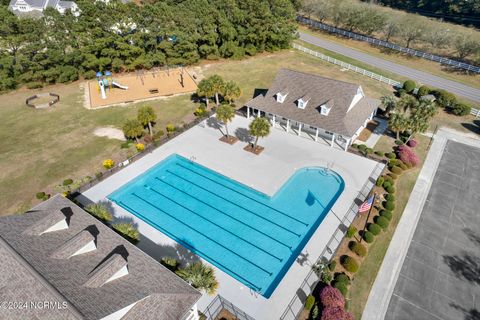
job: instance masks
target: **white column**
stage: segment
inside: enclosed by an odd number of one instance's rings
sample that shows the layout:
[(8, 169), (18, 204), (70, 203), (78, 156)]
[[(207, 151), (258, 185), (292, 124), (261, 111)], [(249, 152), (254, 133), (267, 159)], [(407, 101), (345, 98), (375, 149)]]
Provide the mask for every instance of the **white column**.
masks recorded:
[(344, 149), (346, 152), (350, 143), (351, 139), (347, 139), (345, 143)]
[(300, 136), (301, 135), (302, 125), (303, 124), (299, 123), (298, 130), (298, 135)]
[(276, 114), (273, 114), (272, 119), (272, 125), (274, 128), (276, 124), (275, 119), (276, 121), (275, 115)]
[(333, 147), (335, 136), (334, 132), (333, 134), (332, 132), (331, 146), (332, 147)]
[(247, 119), (250, 119), (250, 107), (247, 107)]
[(261, 117), (261, 112), (259, 108), (258, 111), (258, 117)]
[(290, 122), (289, 124), (289, 119), (287, 119), (286, 127), (286, 131), (288, 134), (289, 130), (289, 128)]
[(320, 129), (316, 128), (315, 140), (317, 143), (318, 140), (318, 136), (319, 130)]

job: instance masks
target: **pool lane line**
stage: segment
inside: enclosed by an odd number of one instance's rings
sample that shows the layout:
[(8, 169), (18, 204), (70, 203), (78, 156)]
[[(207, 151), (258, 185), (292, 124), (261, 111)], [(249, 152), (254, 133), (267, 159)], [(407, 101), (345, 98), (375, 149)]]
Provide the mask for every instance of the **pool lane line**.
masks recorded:
[[(137, 211), (121, 201), (113, 201), (144, 221), (146, 221), (156, 229), (161, 232), (171, 236), (175, 240), (173, 241), (179, 242), (184, 246), (188, 248), (195, 253), (198, 253), (215, 265), (219, 265), (223, 268), (227, 270), (234, 275), (239, 278), (248, 283), (255, 291), (261, 292), (262, 288), (254, 284), (236, 272), (222, 264), (199, 249), (192, 246), (178, 238), (172, 233), (161, 227), (156, 223), (147, 218)], [(179, 220), (174, 217), (165, 211), (159, 208), (135, 194), (133, 193), (131, 194), (167, 215), (174, 219), (183, 224), (194, 231), (210, 240), (210, 238), (193, 228)], [(240, 256), (241, 259), (246, 261), (252, 264), (256, 267), (259, 267), (254, 264)], [(233, 252), (227, 248), (223, 248), (228, 251)], [(273, 273), (266, 272), (271, 276)], [(219, 245), (223, 247), (220, 243)]]
[(232, 201), (209, 190), (208, 190), (201, 186), (167, 169), (166, 171), (179, 178), (198, 187), (203, 190), (234, 205), (264, 220), (294, 235), (295, 235), (300, 238), (302, 234), (299, 234), (277, 223), (262, 216), (247, 208)]
[(238, 219), (223, 211), (218, 209), (202, 200), (178, 188), (170, 183), (167, 182), (157, 177), (155, 177), (155, 179), (175, 189), (189, 197), (203, 204), (224, 215), (234, 220), (251, 229), (256, 231), (261, 234), (267, 237), (283, 246), (288, 248), (292, 251), (292, 246), (290, 246), (278, 240), (258, 229), (253, 227), (254, 226), (249, 225)]
[(152, 189), (146, 186), (143, 186), (148, 190), (150, 190), (155, 193), (163, 197), (172, 202), (178, 206), (192, 213), (197, 216), (213, 225), (214, 225), (242, 241), (249, 244), (253, 247), (254, 247), (275, 259), (282, 263), (283, 259), (278, 257), (267, 251), (259, 247), (250, 241), (239, 236), (230, 231), (216, 223), (204, 217), (193, 210), (190, 209), (183, 205), (177, 201), (169, 197), (154, 189)]
[(236, 190), (217, 181), (193, 170), (177, 162), (174, 164), (177, 165), (191, 172), (211, 181), (223, 187), (241, 195), (264, 206), (285, 216), (306, 226), (310, 225), (300, 220), (281, 211), (277, 209), (267, 205), (257, 200), (246, 195), (241, 192)]

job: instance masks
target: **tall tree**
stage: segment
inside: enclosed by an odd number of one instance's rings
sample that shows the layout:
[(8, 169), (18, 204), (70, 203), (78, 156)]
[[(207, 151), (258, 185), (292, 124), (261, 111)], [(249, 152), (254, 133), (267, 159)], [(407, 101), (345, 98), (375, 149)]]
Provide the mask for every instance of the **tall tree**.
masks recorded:
[(268, 136), (270, 133), (270, 125), (269, 121), (265, 118), (261, 117), (256, 117), (249, 125), (249, 133), (256, 138), (255, 139), (255, 140), (253, 148), (254, 152), (257, 148), (257, 146), (259, 138)]
[(213, 75), (208, 78), (208, 80), (212, 87), (212, 89), (215, 93), (215, 99), (217, 107), (218, 107), (220, 103), (219, 98), (219, 94), (223, 91), (224, 85), (224, 80), (218, 75)]
[(226, 101), (227, 100), (230, 105), (232, 102), (240, 97), (242, 93), (240, 87), (233, 81), (226, 81), (222, 89), (222, 95)]
[(206, 79), (202, 79), (199, 83), (197, 87), (197, 95), (205, 98), (207, 109), (209, 106), (209, 98), (215, 94), (215, 92), (211, 82), (207, 77)]
[(218, 107), (216, 111), (216, 115), (217, 119), (224, 123), (226, 131), (226, 135), (227, 139), (229, 137), (228, 128), (228, 123), (232, 121), (235, 115), (235, 111), (233, 107), (230, 105), (222, 104), (222, 105)]
[(139, 141), (138, 137), (141, 137), (144, 131), (142, 124), (136, 119), (132, 119), (126, 121), (123, 126), (122, 129), (125, 136), (130, 139), (135, 139), (138, 144)]
[(138, 109), (137, 118), (140, 123), (144, 126), (148, 126), (150, 137), (153, 137), (153, 131), (152, 124), (156, 121), (157, 117), (157, 116), (154, 110), (151, 106), (143, 106)]

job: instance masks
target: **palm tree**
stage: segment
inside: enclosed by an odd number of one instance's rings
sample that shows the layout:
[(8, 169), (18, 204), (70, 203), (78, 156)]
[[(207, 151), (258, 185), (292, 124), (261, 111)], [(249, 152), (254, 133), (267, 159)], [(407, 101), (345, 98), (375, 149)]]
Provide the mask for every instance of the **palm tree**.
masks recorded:
[(143, 106), (138, 109), (137, 120), (144, 126), (148, 126), (150, 137), (153, 137), (153, 133), (152, 124), (156, 119), (157, 117), (155, 112), (151, 106)]
[(385, 96), (381, 97), (381, 101), (383, 105), (384, 107), (385, 105), (385, 111), (388, 116), (395, 108), (397, 103), (397, 102), (394, 96), (390, 95), (391, 96)]
[(219, 95), (222, 91), (223, 93), (224, 84), (224, 80), (218, 75), (212, 75), (212, 76), (208, 78), (208, 79), (211, 84), (213, 92), (214, 90), (216, 102), (217, 108), (219, 105)]
[(139, 141), (138, 138), (143, 135), (144, 130), (142, 124), (136, 119), (130, 119), (132, 120), (127, 120), (124, 124), (122, 128), (123, 132), (126, 137), (131, 139), (134, 138), (138, 144)]
[(198, 289), (203, 290), (210, 295), (214, 295), (218, 287), (218, 283), (215, 276), (213, 268), (209, 266), (205, 265), (201, 262), (195, 262), (182, 269), (180, 269), (175, 273), (194, 287)]
[(260, 137), (265, 137), (269, 135), (270, 131), (270, 124), (268, 120), (262, 117), (257, 117), (250, 123), (249, 127), (249, 131), (252, 136), (256, 137), (254, 144), (253, 151), (255, 151), (256, 150), (258, 141)]
[(85, 207), (85, 210), (102, 221), (109, 222), (113, 220), (113, 217), (106, 206), (106, 205), (99, 203), (90, 204)]
[(224, 123), (226, 131), (226, 135), (227, 139), (229, 137), (228, 128), (228, 122), (231, 122), (235, 115), (235, 111), (233, 107), (229, 105), (224, 104), (217, 108), (217, 110), (216, 115), (217, 119)]
[(228, 81), (224, 84), (222, 94), (225, 100), (226, 100), (231, 104), (232, 102), (240, 97), (242, 92), (241, 91), (240, 87), (233, 81)]
[(396, 139), (398, 140), (400, 139), (399, 134), (400, 132), (405, 130), (407, 126), (407, 119), (397, 110), (390, 114), (388, 121), (388, 126), (389, 124), (390, 129), (396, 133)]
[(208, 109), (209, 103), (209, 97), (210, 97), (215, 94), (211, 81), (208, 79), (204, 79), (200, 81), (197, 88), (197, 95), (201, 97), (205, 97), (207, 110)]

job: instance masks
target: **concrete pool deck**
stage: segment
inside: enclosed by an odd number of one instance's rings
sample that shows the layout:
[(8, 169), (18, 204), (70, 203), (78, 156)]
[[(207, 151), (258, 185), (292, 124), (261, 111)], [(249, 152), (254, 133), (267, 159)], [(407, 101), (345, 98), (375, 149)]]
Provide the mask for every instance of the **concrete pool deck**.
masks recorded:
[[(145, 252), (158, 259), (164, 256), (179, 258), (183, 263), (201, 259), (179, 245), (162, 233), (120, 207), (108, 201), (106, 197), (111, 193), (173, 153), (178, 154), (269, 195), (273, 195), (297, 169), (310, 166), (318, 166), (329, 167), (341, 175), (345, 182), (344, 191), (304, 248), (301, 254), (305, 261), (294, 262), (270, 298), (266, 299), (219, 269), (215, 268), (216, 275), (220, 285), (217, 293), (233, 303), (239, 308), (255, 319), (279, 319), (311, 269), (311, 265), (320, 255), (354, 201), (376, 167), (376, 162), (307, 139), (303, 139), (274, 128), (266, 139), (260, 139), (259, 144), (266, 149), (258, 156), (243, 150), (248, 138), (248, 125), (250, 121), (237, 115), (229, 127), (230, 134), (235, 133), (241, 140), (233, 146), (219, 141), (222, 127), (212, 118), (182, 134), (83, 193), (78, 199), (82, 203), (105, 201), (110, 205), (116, 219), (135, 222), (141, 234), (141, 240), (138, 245)], [(204, 310), (215, 297), (204, 295), (198, 303), (199, 310)]]

